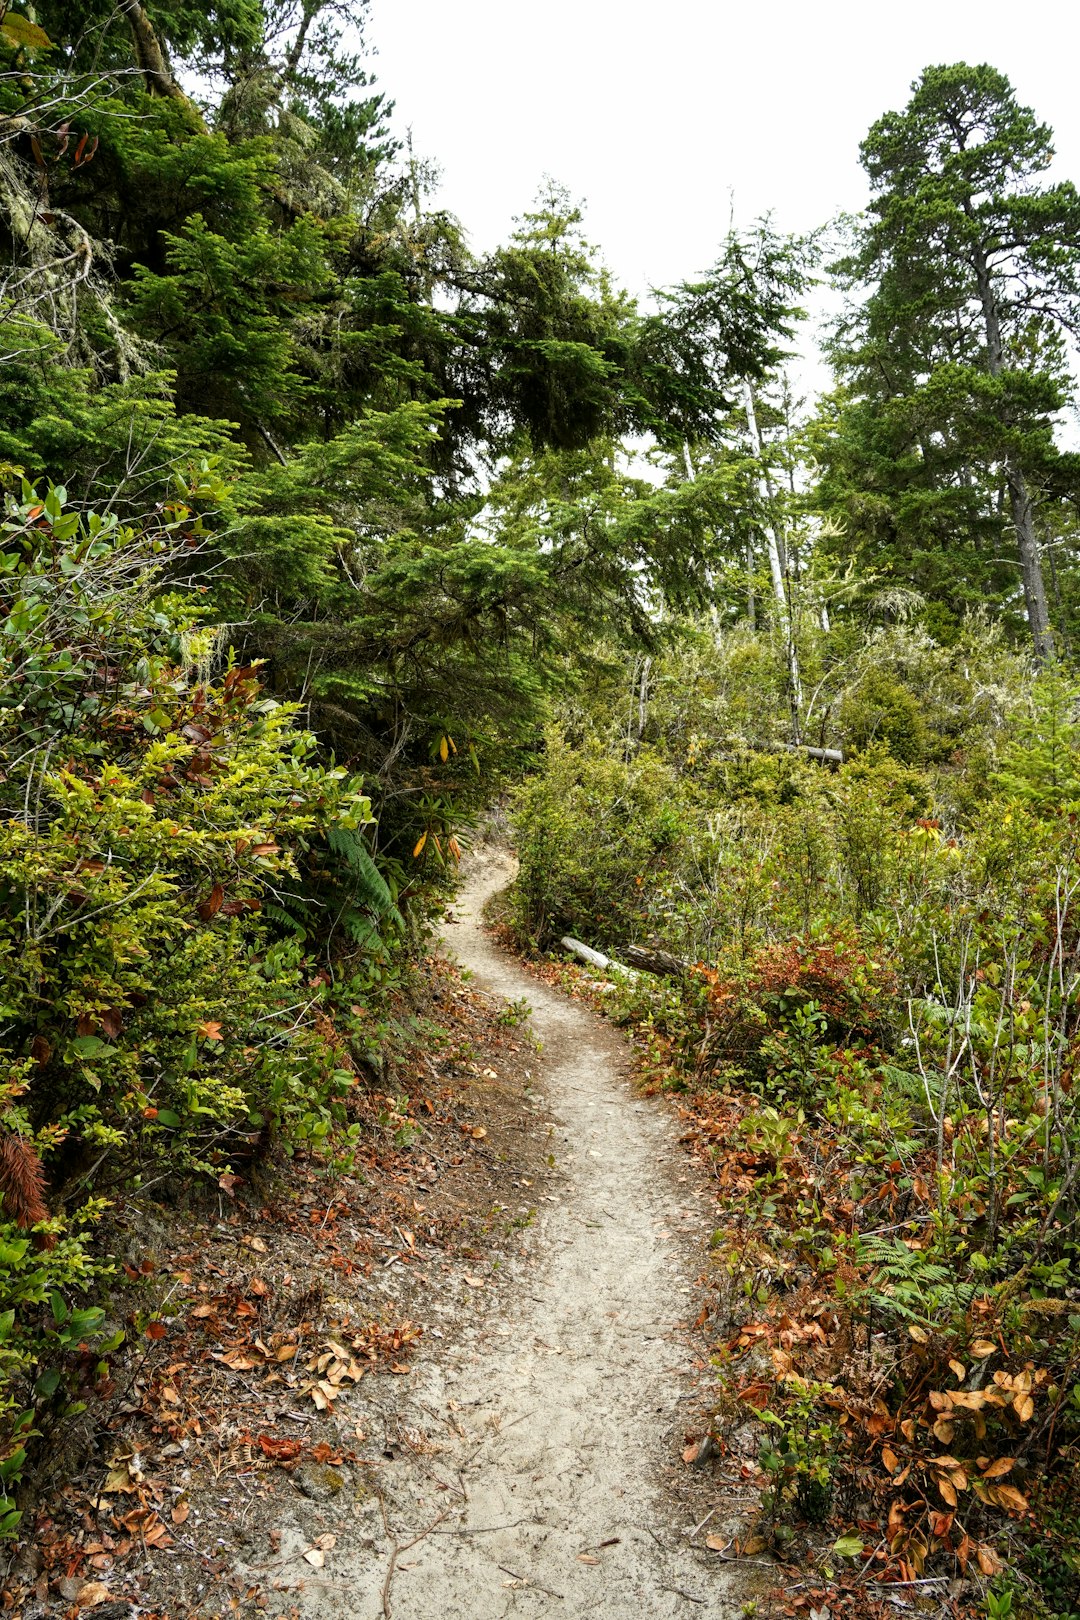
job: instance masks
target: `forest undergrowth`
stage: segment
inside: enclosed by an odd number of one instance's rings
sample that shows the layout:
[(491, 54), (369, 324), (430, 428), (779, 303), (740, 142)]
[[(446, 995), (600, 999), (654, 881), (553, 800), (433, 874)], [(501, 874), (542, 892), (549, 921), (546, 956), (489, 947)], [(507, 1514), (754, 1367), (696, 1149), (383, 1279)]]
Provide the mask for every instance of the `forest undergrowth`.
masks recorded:
[[(620, 958), (644, 947), (663, 973), (609, 974), (594, 1002), (633, 1033), (642, 1082), (670, 1094), (685, 1122), (685, 1142), (716, 1183), (715, 1223), (700, 1319), (712, 1337), (714, 1432), (719, 1444), (750, 1420), (758, 1426), (759, 1516), (740, 1550), (817, 1574), (834, 1612), (860, 1613), (884, 1582), (912, 1586), (953, 1614), (1073, 1615), (1080, 1607), (1077, 1470), (1080, 1441), (1080, 1123), (1072, 1088), (1080, 1030), (1080, 831), (1073, 688), (1056, 672), (1015, 684), (998, 651), (971, 652), (967, 678), (1013, 695), (978, 718), (972, 702), (936, 705), (925, 645), (895, 629), (879, 638), (879, 674), (918, 676), (922, 749), (898, 761), (883, 736), (834, 770), (791, 753), (746, 746), (738, 641), (682, 658), (656, 665), (643, 727), (628, 737), (619, 686), (567, 711), (550, 733), (544, 769), (518, 792), (515, 815), (521, 867), (510, 922), (526, 949), (559, 952), (566, 934)], [(586, 969), (563, 969), (580, 988)]]

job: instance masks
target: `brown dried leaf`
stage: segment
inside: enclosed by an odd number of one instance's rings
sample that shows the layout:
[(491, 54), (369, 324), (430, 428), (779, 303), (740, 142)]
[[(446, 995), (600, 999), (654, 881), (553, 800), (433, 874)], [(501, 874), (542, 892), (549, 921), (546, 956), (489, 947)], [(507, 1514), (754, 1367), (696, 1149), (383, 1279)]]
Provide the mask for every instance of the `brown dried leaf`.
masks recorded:
[(1011, 1485), (994, 1485), (988, 1487), (987, 1494), (992, 1502), (1010, 1512), (1023, 1513), (1027, 1511), (1028, 1505), (1027, 1499), (1019, 1490)]
[(99, 1581), (88, 1581), (78, 1588), (73, 1599), (80, 1610), (93, 1608), (110, 1599), (113, 1595), (110, 1589), (103, 1583)]

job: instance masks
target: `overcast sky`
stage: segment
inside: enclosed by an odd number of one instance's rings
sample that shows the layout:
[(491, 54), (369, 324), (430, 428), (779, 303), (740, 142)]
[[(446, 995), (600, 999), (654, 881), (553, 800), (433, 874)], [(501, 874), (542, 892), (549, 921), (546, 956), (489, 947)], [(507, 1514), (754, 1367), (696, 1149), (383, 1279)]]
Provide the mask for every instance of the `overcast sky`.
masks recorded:
[(648, 7), (603, 0), (372, 0), (367, 35), (380, 85), (396, 101), (395, 129), (411, 128), (417, 154), (437, 160), (443, 173), (437, 202), (458, 215), (479, 251), (504, 240), (547, 173), (586, 203), (587, 231), (622, 284), (636, 292), (693, 276), (711, 263), (733, 206), (740, 224), (771, 210), (780, 229), (803, 230), (866, 202), (857, 146), (876, 116), (905, 104), (912, 79), (928, 64), (961, 60), (991, 63), (1009, 76), (1019, 96), (1056, 130), (1057, 172), (1080, 181), (1080, 95), (1077, 88), (1080, 16), (1074, 0), (910, 0), (899, 6), (868, 0), (718, 4), (703, 0), (658, 0)]

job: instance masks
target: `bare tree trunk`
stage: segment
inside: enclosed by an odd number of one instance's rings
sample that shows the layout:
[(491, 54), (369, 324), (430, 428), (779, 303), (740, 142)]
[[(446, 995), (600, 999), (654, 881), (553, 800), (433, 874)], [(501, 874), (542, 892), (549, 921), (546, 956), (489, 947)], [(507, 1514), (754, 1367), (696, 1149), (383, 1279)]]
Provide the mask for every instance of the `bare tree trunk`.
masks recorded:
[[(764, 525), (779, 626), (784, 640), (789, 680), (789, 692), (794, 742), (801, 742), (800, 716), (802, 704), (801, 676), (787, 587), (787, 561), (784, 537), (778, 525), (770, 516)], [(764, 463), (763, 444), (758, 424), (752, 385), (748, 379), (744, 383), (744, 405), (754, 453), (761, 465), (760, 483), (768, 508), (773, 506), (774, 491)]]
[(649, 680), (652, 664), (652, 657), (647, 655), (643, 661), (640, 674), (637, 729), (637, 742), (640, 746), (646, 725), (649, 693)]
[[(1053, 658), (1055, 650), (1053, 634), (1050, 625), (1039, 543), (1035, 530), (1032, 502), (1024, 473), (1013, 455), (1009, 454), (1003, 461), (1012, 519), (1017, 538), (1027, 615), (1037, 660), (1044, 664)], [(999, 314), (985, 254), (980, 252), (975, 263), (976, 280), (985, 324), (988, 369), (992, 377), (999, 377), (1003, 369), (1003, 349)]]

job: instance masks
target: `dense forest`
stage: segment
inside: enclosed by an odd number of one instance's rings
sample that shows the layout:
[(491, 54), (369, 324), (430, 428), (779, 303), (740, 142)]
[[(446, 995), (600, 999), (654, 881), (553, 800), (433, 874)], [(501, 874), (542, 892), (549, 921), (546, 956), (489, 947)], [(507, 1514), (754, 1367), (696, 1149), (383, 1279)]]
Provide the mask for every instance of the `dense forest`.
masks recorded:
[[(624, 983), (607, 1009), (631, 1028), (652, 1082), (681, 1096), (706, 1154), (739, 1149), (728, 1283), (746, 1323), (780, 1297), (836, 1327), (777, 1349), (767, 1377), (719, 1355), (716, 1398), (763, 1423), (761, 1543), (782, 1556), (795, 1522), (830, 1523), (838, 1563), (879, 1552), (903, 1581), (943, 1570), (979, 1575), (987, 1614), (1073, 1615), (1080, 1607), (1075, 1460), (1080, 1440), (1080, 1116), (1072, 1099), (1080, 984), (1080, 456), (1073, 446), (1080, 323), (1080, 193), (1050, 176), (1053, 135), (993, 66), (932, 65), (862, 140), (868, 209), (797, 239), (769, 219), (719, 234), (714, 264), (642, 302), (615, 284), (573, 199), (548, 184), (498, 250), (472, 252), (464, 224), (431, 205), (433, 173), (394, 137), (362, 43), (363, 5), (330, 1), (40, 0), (0, 19), (0, 483), (0, 985), (7, 1064), (0, 1135), (1, 1532), (17, 1538), (39, 1437), (119, 1348), (109, 1208), (122, 1193), (154, 1199), (305, 1147), (346, 1154), (359, 1131), (350, 1096), (380, 1064), (380, 1008), (416, 972), (478, 819), (507, 797), (521, 864), (508, 915), (519, 950), (545, 954), (571, 934), (619, 959), (633, 946), (663, 972)], [(801, 400), (792, 368), (818, 285), (838, 290), (823, 398)]]

